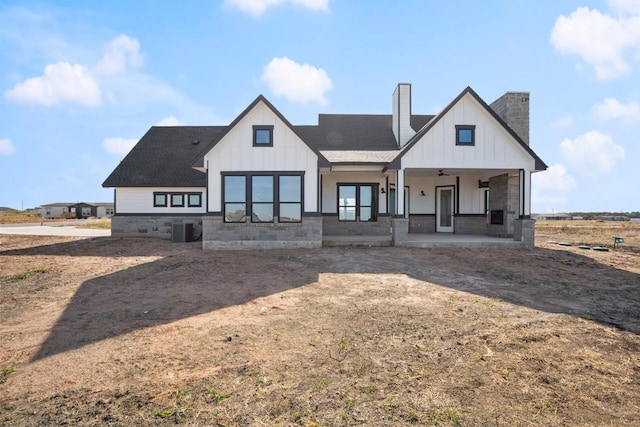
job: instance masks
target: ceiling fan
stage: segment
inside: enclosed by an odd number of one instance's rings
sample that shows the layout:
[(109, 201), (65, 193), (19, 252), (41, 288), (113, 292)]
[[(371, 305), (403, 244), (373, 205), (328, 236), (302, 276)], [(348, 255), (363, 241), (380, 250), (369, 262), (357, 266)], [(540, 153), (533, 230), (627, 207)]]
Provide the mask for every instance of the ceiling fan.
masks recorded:
[(440, 171), (439, 169), (438, 176), (451, 176), (448, 174), (443, 172), (445, 171), (441, 169)]

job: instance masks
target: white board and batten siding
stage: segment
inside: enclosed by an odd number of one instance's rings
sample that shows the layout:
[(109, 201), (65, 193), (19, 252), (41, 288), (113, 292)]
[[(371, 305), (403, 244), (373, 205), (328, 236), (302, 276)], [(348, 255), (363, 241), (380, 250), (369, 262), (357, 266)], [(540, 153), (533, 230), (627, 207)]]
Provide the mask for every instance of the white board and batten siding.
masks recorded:
[[(456, 177), (451, 176), (434, 178), (430, 177), (409, 176), (405, 183), (410, 188), (409, 199), (409, 204), (412, 214), (433, 214), (436, 210), (436, 188), (446, 186), (456, 186)], [(459, 201), (458, 212), (462, 214), (473, 214), (484, 213), (485, 193), (486, 189), (482, 189), (478, 188), (478, 178), (472, 175), (459, 177), (459, 187), (455, 188), (459, 195)], [(420, 195), (422, 190), (425, 194), (424, 196)]]
[[(357, 183), (378, 184), (379, 188), (385, 188), (386, 184), (386, 176), (380, 173), (364, 172), (335, 172), (323, 175), (322, 180), (322, 214), (335, 214), (338, 212), (337, 205), (337, 189), (339, 183), (346, 183), (353, 184)], [(378, 212), (387, 212), (387, 208), (386, 204), (387, 198), (387, 193), (383, 194), (379, 193), (378, 198)]]
[[(458, 168), (481, 169), (508, 169), (512, 170), (523, 169), (527, 171), (535, 170), (535, 162), (532, 157), (470, 94), (466, 94), (415, 144), (402, 156), (402, 168), (432, 168), (437, 169)], [(475, 125), (475, 146), (457, 146), (455, 125)]]
[[(206, 210), (206, 189), (202, 187), (146, 187), (124, 188), (116, 188), (115, 195), (117, 214), (204, 214)], [(167, 207), (154, 207), (154, 192), (167, 193), (180, 193), (185, 194), (185, 207), (171, 207), (169, 198)], [(186, 193), (202, 193), (201, 207), (188, 207)]]
[[(208, 171), (208, 185), (211, 197), (209, 197), (209, 211), (218, 212), (222, 210), (220, 192), (222, 188), (222, 181), (221, 172), (304, 172), (304, 212), (317, 212), (318, 206), (317, 198), (318, 178), (317, 168), (318, 160), (317, 154), (305, 144), (286, 123), (281, 120), (265, 103), (259, 102), (204, 156), (204, 164)], [(254, 126), (273, 126), (273, 147), (253, 147), (253, 126)]]

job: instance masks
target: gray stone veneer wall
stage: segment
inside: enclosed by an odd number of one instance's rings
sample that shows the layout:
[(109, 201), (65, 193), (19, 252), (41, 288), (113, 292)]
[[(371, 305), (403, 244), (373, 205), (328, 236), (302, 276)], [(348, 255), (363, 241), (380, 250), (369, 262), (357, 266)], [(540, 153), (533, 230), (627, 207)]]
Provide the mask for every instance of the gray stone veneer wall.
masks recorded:
[(163, 239), (171, 239), (172, 225), (177, 223), (194, 224), (194, 237), (197, 238), (202, 234), (202, 219), (201, 215), (191, 216), (154, 216), (148, 215), (122, 216), (116, 215), (111, 218), (111, 235), (117, 237), (133, 237), (138, 236), (162, 238)]
[(489, 228), (487, 223), (487, 219), (485, 215), (476, 215), (470, 216), (464, 215), (466, 216), (454, 216), (454, 232), (457, 234), (482, 235), (487, 235), (489, 231)]
[(378, 217), (377, 221), (366, 222), (352, 221), (339, 221), (337, 215), (322, 216), (322, 226), (324, 235), (381, 235), (387, 235), (391, 234), (391, 216), (382, 216)]
[(223, 216), (203, 216), (202, 220), (203, 224), (203, 249), (231, 250), (252, 249), (308, 248), (318, 248), (322, 246), (322, 217), (303, 217), (302, 222), (286, 224), (278, 223), (223, 223)]
[(435, 215), (409, 215), (408, 233), (435, 233), (436, 229), (435, 225), (436, 223), (436, 219)]
[(529, 92), (508, 92), (489, 105), (506, 124), (528, 145), (530, 144), (529, 131), (529, 100), (530, 96)]
[(489, 224), (489, 234), (500, 237), (512, 237), (514, 233), (514, 220), (519, 217), (519, 183), (517, 175), (511, 176), (505, 174), (489, 178), (489, 206), (490, 210), (503, 210), (503, 224)]

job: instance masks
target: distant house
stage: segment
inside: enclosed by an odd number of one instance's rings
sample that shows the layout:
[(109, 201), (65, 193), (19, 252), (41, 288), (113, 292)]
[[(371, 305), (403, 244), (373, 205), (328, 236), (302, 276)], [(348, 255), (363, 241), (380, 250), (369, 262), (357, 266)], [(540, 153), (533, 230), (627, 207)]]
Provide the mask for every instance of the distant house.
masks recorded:
[(68, 202), (66, 203), (53, 203), (41, 205), (40, 212), (43, 218), (60, 218), (64, 217), (71, 218), (110, 217), (114, 215), (114, 203), (83, 203), (85, 202), (75, 203)]
[[(568, 214), (564, 213), (548, 213), (546, 214), (537, 214), (533, 215), (534, 219), (539, 220), (571, 220), (572, 216)], [(577, 219), (579, 218), (575, 218), (573, 219)]]
[(529, 146), (529, 94), (525, 92), (508, 92), (490, 105), (468, 86), (437, 115), (417, 115), (412, 112), (410, 84), (398, 84), (392, 96), (391, 114), (320, 114), (316, 125), (292, 125), (263, 95), (258, 96), (229, 126), (198, 126), (152, 127), (102, 184), (113, 189), (116, 211), (112, 221), (112, 235), (147, 235), (170, 239), (174, 224), (190, 224), (202, 238), (203, 249), (320, 247), (325, 236), (348, 236), (367, 235), (386, 236), (391, 244), (402, 246), (410, 233), (474, 234), (509, 237), (532, 247), (534, 229), (531, 217), (531, 174), (546, 169), (546, 165)]

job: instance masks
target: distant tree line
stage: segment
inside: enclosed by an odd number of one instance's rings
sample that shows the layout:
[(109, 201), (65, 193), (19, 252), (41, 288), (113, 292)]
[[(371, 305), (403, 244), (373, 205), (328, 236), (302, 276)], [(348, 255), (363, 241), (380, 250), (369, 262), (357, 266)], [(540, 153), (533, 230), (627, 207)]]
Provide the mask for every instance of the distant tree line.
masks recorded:
[(567, 213), (573, 217), (579, 216), (585, 219), (597, 219), (600, 217), (621, 217), (636, 218), (640, 218), (640, 211), (636, 211), (632, 212), (573, 212)]

